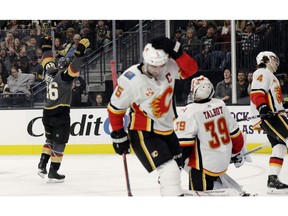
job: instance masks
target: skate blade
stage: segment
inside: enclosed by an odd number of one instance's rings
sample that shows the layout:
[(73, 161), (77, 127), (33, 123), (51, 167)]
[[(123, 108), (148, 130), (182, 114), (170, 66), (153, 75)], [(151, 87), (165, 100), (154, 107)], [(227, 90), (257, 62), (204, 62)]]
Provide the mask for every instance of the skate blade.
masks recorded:
[(39, 169), (38, 174), (39, 176), (44, 179), (46, 175), (47, 174), (42, 173)]
[(62, 183), (66, 180), (64, 179), (51, 179), (51, 178), (47, 180), (47, 183)]
[(288, 188), (284, 189), (269, 188), (268, 187), (267, 194), (288, 194)]

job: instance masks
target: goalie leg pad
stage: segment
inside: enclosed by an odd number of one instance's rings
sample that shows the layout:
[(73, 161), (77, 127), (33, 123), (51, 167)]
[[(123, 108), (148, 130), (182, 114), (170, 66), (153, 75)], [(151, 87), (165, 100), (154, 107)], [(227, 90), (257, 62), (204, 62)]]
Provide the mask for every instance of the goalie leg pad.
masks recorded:
[(160, 190), (161, 196), (179, 196), (183, 195), (183, 191), (181, 185), (180, 178), (180, 174), (181, 172), (175, 160), (169, 160), (169, 161), (160, 166), (156, 169), (159, 175)]

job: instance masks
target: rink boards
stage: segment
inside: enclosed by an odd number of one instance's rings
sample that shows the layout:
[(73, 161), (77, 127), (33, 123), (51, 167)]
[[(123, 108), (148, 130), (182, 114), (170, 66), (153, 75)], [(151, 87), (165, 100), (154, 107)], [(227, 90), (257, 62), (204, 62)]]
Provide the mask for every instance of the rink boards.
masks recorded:
[[(30, 110), (0, 110), (1, 120), (1, 125), (0, 154), (40, 154), (42, 146), (45, 140), (42, 122), (42, 109), (36, 109)], [(93, 109), (71, 109), (71, 118), (70, 137), (65, 152), (67, 154), (107, 154), (114, 153), (111, 142), (110, 134), (111, 128), (109, 124), (109, 120), (107, 110), (104, 108), (95, 108)], [(248, 150), (254, 148), (267, 142), (266, 135), (261, 131), (252, 131), (252, 122), (248, 121), (239, 122), (240, 128), (246, 136)], [(249, 116), (249, 106), (228, 106), (234, 118), (241, 119)], [(266, 153), (270, 152), (271, 148), (264, 148), (258, 152)], [(124, 122), (127, 124), (127, 115)]]

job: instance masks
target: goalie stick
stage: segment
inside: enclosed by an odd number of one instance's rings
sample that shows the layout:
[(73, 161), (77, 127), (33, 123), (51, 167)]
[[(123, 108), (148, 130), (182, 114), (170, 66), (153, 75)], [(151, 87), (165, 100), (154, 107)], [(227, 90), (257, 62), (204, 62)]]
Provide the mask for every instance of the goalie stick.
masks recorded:
[[(122, 156), (124, 166), (124, 170), (126, 182), (126, 184), (128, 196), (133, 196), (131, 190), (129, 176), (127, 162), (126, 153), (123, 153)], [(117, 85), (117, 77), (115, 65), (115, 61), (113, 60), (110, 61), (112, 77), (113, 85), (113, 89), (115, 89)]]
[[(245, 121), (251, 121), (249, 120), (260, 118), (260, 115), (256, 115), (254, 116), (248, 117), (240, 119), (235, 120), (238, 122)], [(273, 112), (273, 114), (278, 114), (284, 112), (286, 112), (287, 114), (288, 110), (286, 109), (282, 109), (284, 110), (280, 110), (276, 112)]]

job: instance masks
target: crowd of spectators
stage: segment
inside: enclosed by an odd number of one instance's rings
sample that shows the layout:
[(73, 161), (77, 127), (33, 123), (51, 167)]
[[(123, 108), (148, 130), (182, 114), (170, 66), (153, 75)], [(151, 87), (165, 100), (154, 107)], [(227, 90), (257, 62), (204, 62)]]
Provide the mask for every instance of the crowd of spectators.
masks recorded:
[[(34, 74), (34, 83), (25, 83), (30, 94), (32, 87), (43, 80), (41, 61), (42, 52), (41, 47), (41, 38), (46, 35), (51, 35), (52, 29), (54, 33), (54, 46), (56, 60), (63, 56), (73, 59), (73, 53), (82, 37), (89, 38), (90, 42), (90, 46), (87, 51), (88, 54), (98, 50), (101, 46), (107, 46), (112, 39), (112, 20), (5, 20), (1, 20), (0, 25), (1, 29), (0, 34), (0, 74), (2, 94), (10, 95), (16, 93), (26, 94), (29, 101), (29, 94), (23, 92), (23, 87), (21, 91), (11, 92), (13, 88), (9, 88), (8, 78), (16, 68), (19, 74)], [(179, 21), (173, 21), (173, 32), (171, 36), (182, 44), (184, 51), (195, 58), (199, 66), (200, 71), (209, 71), (218, 72), (217, 76), (213, 76), (211, 80), (215, 87), (218, 83), (220, 76), (225, 80), (225, 71), (231, 68), (231, 20), (193, 20)], [(237, 71), (241, 70), (243, 75), (237, 77), (239, 82), (237, 85), (238, 98), (240, 102), (245, 97), (244, 103), (246, 103), (247, 96), (249, 93), (249, 74), (255, 70), (255, 58), (260, 48), (263, 49), (263, 44), (267, 44), (267, 39), (271, 38), (271, 32), (273, 32), (273, 24), (278, 20), (237, 20), (236, 23)], [(116, 20), (116, 36), (119, 37), (126, 31), (138, 24), (138, 20)], [(241, 97), (243, 88), (239, 80), (242, 76), (245, 81), (245, 90), (247, 84), (248, 88), (246, 95)], [(185, 100), (189, 92), (180, 92), (181, 97)], [(231, 96), (226, 100), (231, 101)]]
[[(3, 92), (10, 96), (23, 93), (23, 88), (16, 88), (14, 83), (14, 88), (9, 88), (8, 77), (12, 75), (12, 71), (17, 70), (17, 71), (21, 77), (25, 74), (34, 74), (34, 81), (32, 85), (27, 83), (29, 93), (31, 94), (31, 87), (35, 85), (43, 80), (41, 61), (42, 52), (41, 47), (41, 38), (47, 35), (51, 35), (51, 31), (54, 31), (54, 48), (55, 52), (54, 53), (56, 60), (62, 57), (67, 57), (72, 59), (77, 45), (82, 38), (89, 38), (90, 42), (90, 46), (86, 51), (86, 55), (96, 50), (99, 48), (108, 44), (111, 40), (112, 35), (111, 30), (111, 21), (97, 20), (24, 20), (0, 20), (0, 77), (3, 85), (7, 85), (6, 91), (3, 91), (1, 95), (3, 97)], [(125, 21), (120, 20), (116, 22), (116, 31), (118, 38), (125, 31), (135, 25), (139, 21)], [(10, 91), (13, 89), (22, 89), (15, 91)], [(28, 95), (26, 91), (24, 95)], [(26, 100), (30, 100), (28, 96)]]

